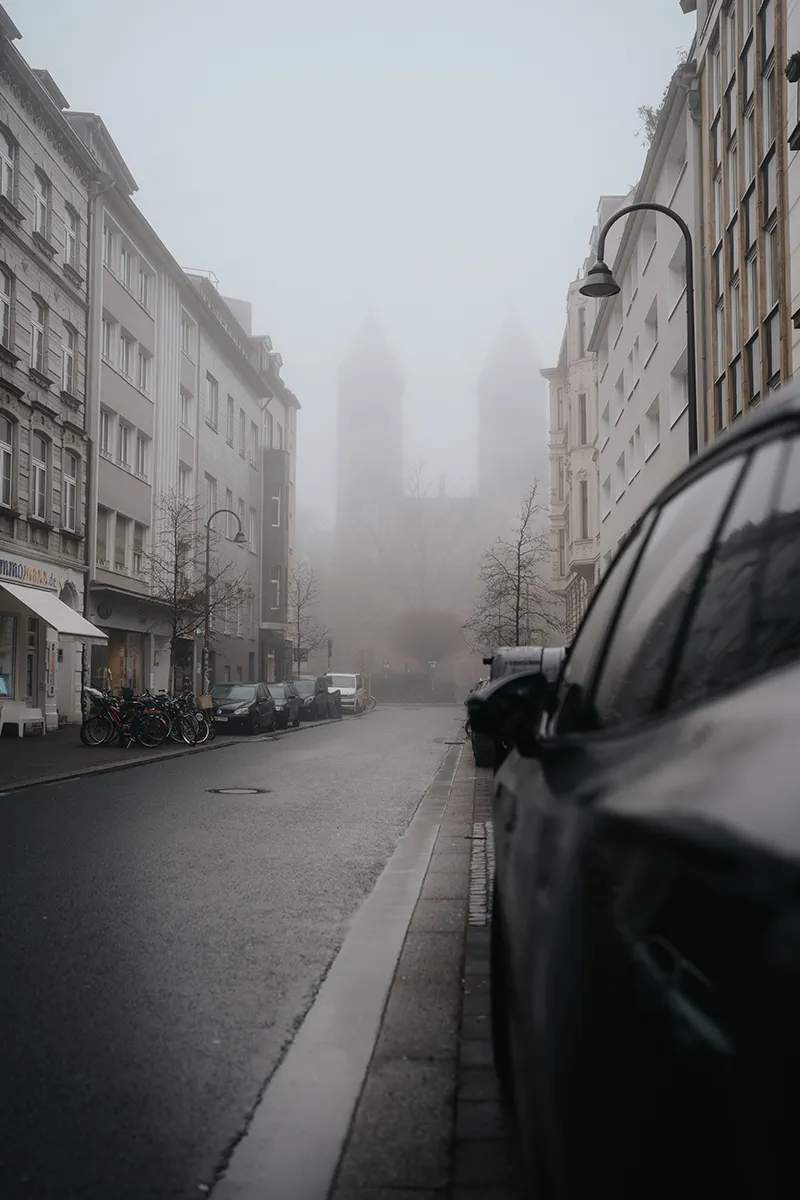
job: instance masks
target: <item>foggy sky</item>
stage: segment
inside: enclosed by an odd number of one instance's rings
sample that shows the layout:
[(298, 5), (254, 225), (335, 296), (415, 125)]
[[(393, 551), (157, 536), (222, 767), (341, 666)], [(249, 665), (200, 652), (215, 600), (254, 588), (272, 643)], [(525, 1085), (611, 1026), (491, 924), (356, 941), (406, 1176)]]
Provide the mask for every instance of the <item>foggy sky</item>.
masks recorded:
[(298, 505), (330, 523), (334, 509), (336, 372), (345, 345), (369, 311), (381, 318), (407, 375), (405, 410), (407, 458), (437, 477), (444, 470), (450, 492), (469, 491), (475, 483), (476, 378), (495, 332), (510, 311), (528, 327), (543, 367), (556, 361), (563, 326), (566, 286), (583, 260), (600, 193), (624, 193), (638, 178), (644, 158), (636, 110), (641, 103), (657, 103), (683, 49), (691, 43), (695, 17), (683, 15), (676, 0), (230, 0), (138, 0), (136, 6), (99, 0), (4, 0), (23, 37), (18, 47), (33, 68), (48, 68), (73, 107), (100, 113), (139, 184), (137, 203), (183, 267), (214, 270), (223, 293), (253, 300), (255, 331), (269, 333), (284, 359), (283, 377), (300, 398)]

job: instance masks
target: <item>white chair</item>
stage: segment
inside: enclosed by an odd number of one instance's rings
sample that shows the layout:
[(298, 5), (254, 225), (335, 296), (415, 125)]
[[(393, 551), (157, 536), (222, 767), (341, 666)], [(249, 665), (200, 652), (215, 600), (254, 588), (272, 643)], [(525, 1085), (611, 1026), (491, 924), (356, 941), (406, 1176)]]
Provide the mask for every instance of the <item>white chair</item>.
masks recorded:
[(0, 735), (2, 735), (3, 724), (16, 724), (18, 728), (18, 735), (21, 739), (24, 735), (24, 723), (40, 723), (44, 733), (45, 729), (42, 710), (30, 708), (22, 701), (4, 700), (0, 708)]

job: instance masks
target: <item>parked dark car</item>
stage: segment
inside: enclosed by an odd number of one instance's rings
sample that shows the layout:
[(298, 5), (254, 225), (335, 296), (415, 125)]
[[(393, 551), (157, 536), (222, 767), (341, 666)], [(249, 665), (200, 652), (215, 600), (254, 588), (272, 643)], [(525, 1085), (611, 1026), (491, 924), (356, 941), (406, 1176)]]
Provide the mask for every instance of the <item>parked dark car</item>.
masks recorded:
[(299, 726), (302, 701), (293, 683), (288, 681), (281, 683), (273, 683), (266, 685), (275, 703), (276, 713), (276, 727), (280, 729), (287, 729), (290, 725)]
[(472, 725), (515, 744), (496, 777), (493, 812), (496, 864), (491, 947), (491, 1004), (495, 1061), (502, 1082), (515, 1102), (529, 1190), (549, 1200), (588, 1200), (608, 1194), (624, 1200), (684, 1195), (772, 1200), (796, 1191), (795, 1121), (800, 1060), (800, 583), (800, 403), (790, 398), (746, 419), (689, 465), (637, 522), (592, 599), (551, 696), (541, 674), (511, 676), (476, 692), (468, 704)]
[[(484, 658), (484, 664), (491, 667), (487, 683), (521, 672), (542, 671), (551, 682), (556, 679), (565, 655), (564, 647), (548, 648), (537, 646), (514, 646), (510, 647), (498, 647), (493, 654)], [(470, 728), (470, 738), (475, 764), (480, 767), (499, 767), (507, 751), (501, 740)]]
[(305, 676), (300, 676), (291, 680), (301, 699), (301, 720), (320, 720), (327, 719), (329, 715), (329, 701), (327, 683), (325, 677)]
[(224, 725), (232, 732), (244, 729), (253, 734), (268, 730), (274, 730), (276, 726), (276, 704), (264, 683), (224, 682), (215, 684), (211, 690), (213, 719), (220, 727)]

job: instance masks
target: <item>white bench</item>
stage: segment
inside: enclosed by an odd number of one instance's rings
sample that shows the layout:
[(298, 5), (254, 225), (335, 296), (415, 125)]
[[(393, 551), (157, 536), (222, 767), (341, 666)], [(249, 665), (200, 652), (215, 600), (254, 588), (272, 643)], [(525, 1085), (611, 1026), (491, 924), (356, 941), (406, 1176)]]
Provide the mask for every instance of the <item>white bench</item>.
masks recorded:
[(27, 707), (24, 702), (12, 700), (4, 700), (0, 706), (0, 736), (4, 724), (16, 724), (18, 728), (18, 737), (24, 737), (24, 724), (29, 723), (38, 723), (42, 725), (42, 732), (46, 733), (42, 710)]

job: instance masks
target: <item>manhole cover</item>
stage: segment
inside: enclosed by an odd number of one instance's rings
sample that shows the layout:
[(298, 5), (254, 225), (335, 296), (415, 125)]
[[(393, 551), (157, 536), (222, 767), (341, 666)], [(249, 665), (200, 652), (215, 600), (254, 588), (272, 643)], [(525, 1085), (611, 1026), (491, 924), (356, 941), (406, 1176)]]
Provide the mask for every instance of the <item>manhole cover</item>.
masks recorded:
[(230, 795), (247, 795), (268, 794), (272, 789), (252, 787), (230, 787), (228, 788), (221, 788), (207, 789), (208, 793)]

